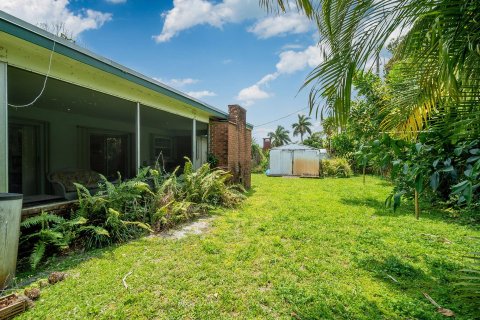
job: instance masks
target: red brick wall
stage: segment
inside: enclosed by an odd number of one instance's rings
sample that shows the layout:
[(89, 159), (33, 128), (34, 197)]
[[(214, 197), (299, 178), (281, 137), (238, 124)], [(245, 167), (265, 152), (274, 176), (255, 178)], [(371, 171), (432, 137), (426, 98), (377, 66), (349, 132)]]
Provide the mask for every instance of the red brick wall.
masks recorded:
[(229, 170), (233, 175), (234, 182), (243, 184), (246, 188), (250, 188), (251, 182), (251, 130), (246, 128), (246, 110), (237, 105), (229, 105), (229, 116), (228, 121), (210, 121), (210, 152), (216, 156), (219, 161), (218, 166)]
[(263, 151), (266, 151), (271, 149), (271, 139), (269, 138), (263, 138)]
[(228, 168), (228, 122), (210, 121), (210, 152), (217, 157), (219, 162), (218, 166)]

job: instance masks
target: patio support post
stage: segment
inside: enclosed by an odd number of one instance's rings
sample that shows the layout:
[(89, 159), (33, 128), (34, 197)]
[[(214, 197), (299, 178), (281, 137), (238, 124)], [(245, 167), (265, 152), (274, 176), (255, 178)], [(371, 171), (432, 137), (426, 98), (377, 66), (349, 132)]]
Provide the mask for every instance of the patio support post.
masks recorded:
[(8, 192), (8, 110), (7, 87), (7, 63), (0, 61), (0, 192)]
[(137, 102), (136, 109), (136, 115), (135, 136), (136, 140), (135, 147), (136, 145), (135, 152), (135, 153), (136, 174), (138, 174), (140, 169), (140, 142), (141, 144), (140, 135), (140, 104), (141, 103)]
[(196, 158), (197, 160), (196, 153), (197, 150), (196, 145), (197, 140), (196, 137), (196, 120), (194, 117), (192, 124), (192, 163), (194, 168), (196, 169), (197, 167), (197, 163)]

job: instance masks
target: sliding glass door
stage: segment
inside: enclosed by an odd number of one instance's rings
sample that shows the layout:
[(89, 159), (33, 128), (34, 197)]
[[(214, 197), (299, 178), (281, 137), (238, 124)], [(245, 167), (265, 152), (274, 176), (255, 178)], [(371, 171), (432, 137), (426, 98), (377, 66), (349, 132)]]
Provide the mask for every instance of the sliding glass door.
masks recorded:
[(26, 196), (38, 195), (42, 193), (44, 177), (43, 176), (44, 169), (43, 164), (44, 164), (43, 136), (43, 125), (39, 124), (15, 123), (9, 123), (9, 192), (22, 193)]
[(119, 172), (122, 176), (124, 178), (129, 176), (129, 155), (130, 151), (128, 134), (90, 134), (89, 138), (90, 168), (91, 169), (104, 175), (111, 180), (115, 180), (118, 176), (117, 172)]

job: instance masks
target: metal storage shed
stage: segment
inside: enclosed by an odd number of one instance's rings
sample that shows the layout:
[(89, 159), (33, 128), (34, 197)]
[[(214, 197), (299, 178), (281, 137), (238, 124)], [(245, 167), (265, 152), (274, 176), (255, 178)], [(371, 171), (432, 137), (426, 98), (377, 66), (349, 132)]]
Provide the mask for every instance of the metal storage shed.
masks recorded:
[(319, 149), (299, 144), (290, 144), (273, 148), (270, 151), (270, 167), (269, 176), (298, 176), (319, 177), (319, 170), (320, 160), (327, 158), (327, 154), (326, 149)]

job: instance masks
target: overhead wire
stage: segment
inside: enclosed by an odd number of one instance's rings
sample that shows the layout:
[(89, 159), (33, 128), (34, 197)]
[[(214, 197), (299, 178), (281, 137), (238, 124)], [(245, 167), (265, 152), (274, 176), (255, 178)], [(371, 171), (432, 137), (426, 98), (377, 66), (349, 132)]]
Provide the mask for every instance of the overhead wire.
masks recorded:
[(36, 102), (43, 94), (45, 90), (48, 78), (49, 78), (52, 64), (53, 56), (55, 49), (56, 42), (57, 41), (53, 40), (53, 46), (50, 55), (48, 68), (47, 73), (45, 77), (45, 79), (43, 83), (43, 86), (39, 94), (34, 98), (32, 102), (26, 104), (20, 105), (16, 105), (9, 103), (8, 102), (8, 106), (16, 108), (23, 108), (31, 106), (36, 103)]
[(303, 107), (305, 108), (300, 109), (289, 114), (285, 116), (279, 118), (262, 124), (256, 125), (253, 126), (255, 127), (260, 127), (269, 124), (273, 123), (286, 118), (298, 113), (299, 112), (310, 108), (308, 107)]

